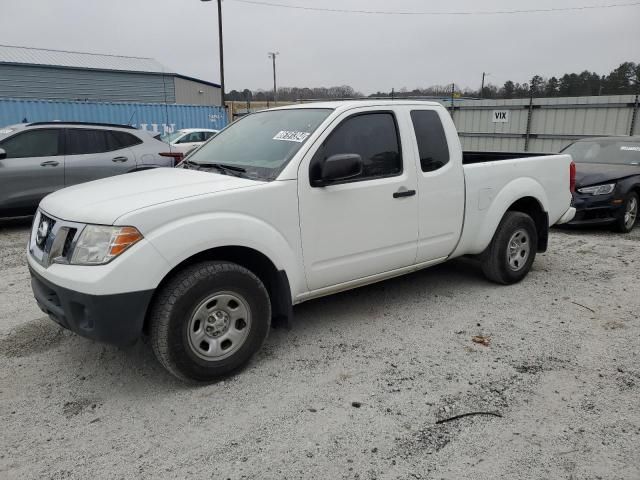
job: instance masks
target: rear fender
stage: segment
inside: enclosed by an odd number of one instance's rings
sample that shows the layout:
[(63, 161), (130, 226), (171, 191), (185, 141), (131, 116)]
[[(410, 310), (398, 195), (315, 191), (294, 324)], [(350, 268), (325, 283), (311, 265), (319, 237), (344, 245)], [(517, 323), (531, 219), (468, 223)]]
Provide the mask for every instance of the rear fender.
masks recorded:
[(545, 191), (541, 184), (529, 177), (522, 177), (513, 180), (502, 188), (494, 197), (493, 192), (489, 192), (485, 189), (473, 192), (467, 196), (465, 222), (461, 241), (452, 257), (468, 254), (480, 254), (486, 249), (506, 212), (519, 200), (529, 196), (537, 201), (544, 212), (548, 212), (548, 199)]

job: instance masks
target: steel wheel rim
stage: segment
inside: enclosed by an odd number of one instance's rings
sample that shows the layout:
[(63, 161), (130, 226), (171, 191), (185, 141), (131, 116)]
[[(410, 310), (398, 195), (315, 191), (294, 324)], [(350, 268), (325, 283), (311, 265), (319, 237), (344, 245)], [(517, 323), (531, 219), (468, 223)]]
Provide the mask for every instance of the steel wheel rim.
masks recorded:
[(525, 266), (530, 255), (531, 249), (531, 243), (529, 235), (525, 229), (519, 229), (513, 233), (508, 243), (507, 250), (507, 261), (509, 266), (512, 271), (519, 271)]
[(638, 203), (636, 197), (631, 197), (628, 203), (627, 202), (627, 207), (625, 212), (624, 219), (625, 227), (629, 229), (634, 225), (637, 217), (638, 209)]
[(238, 351), (246, 341), (251, 328), (251, 312), (247, 301), (242, 296), (234, 292), (224, 291), (210, 295), (195, 308), (187, 326), (187, 334), (189, 346), (193, 353), (205, 361), (217, 361), (229, 357)]

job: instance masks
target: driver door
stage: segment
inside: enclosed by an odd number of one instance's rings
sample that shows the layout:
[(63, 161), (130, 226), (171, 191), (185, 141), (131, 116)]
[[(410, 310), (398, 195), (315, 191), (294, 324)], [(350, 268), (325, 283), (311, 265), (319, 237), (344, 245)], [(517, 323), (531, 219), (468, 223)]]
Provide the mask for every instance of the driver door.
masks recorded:
[[(415, 162), (408, 148), (406, 154), (402, 146), (409, 144), (409, 139), (401, 138), (398, 115), (393, 110), (357, 109), (346, 113), (337, 120), (337, 126), (318, 140), (318, 149), (311, 149), (298, 171), (299, 207), (304, 263), (308, 287), (312, 291), (386, 272), (414, 264), (417, 252), (418, 208)], [(310, 180), (317, 165), (333, 155), (357, 155), (363, 159), (363, 170), (358, 176), (342, 182), (320, 187), (313, 187)]]

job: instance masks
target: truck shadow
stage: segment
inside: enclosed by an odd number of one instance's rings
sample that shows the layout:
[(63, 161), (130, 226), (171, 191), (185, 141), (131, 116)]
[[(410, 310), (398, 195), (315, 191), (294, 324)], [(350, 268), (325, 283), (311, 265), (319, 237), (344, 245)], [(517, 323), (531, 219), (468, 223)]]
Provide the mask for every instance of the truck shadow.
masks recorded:
[[(415, 303), (417, 299), (444, 297), (449, 298), (464, 294), (468, 289), (486, 288), (488, 284), (482, 273), (478, 261), (468, 258), (461, 258), (399, 277), (303, 303), (294, 308), (293, 330), (315, 326), (321, 324), (323, 328), (347, 323), (354, 314), (383, 315), (402, 310), (406, 306)], [(278, 341), (287, 342), (286, 335), (274, 335)]]

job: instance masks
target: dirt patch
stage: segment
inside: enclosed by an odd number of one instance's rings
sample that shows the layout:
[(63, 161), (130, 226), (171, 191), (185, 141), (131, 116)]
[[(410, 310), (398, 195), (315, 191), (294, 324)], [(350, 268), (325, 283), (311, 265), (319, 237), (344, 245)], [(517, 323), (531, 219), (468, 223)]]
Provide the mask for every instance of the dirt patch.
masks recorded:
[(61, 343), (65, 337), (65, 330), (46, 317), (30, 321), (20, 326), (13, 329), (10, 333), (0, 340), (0, 355), (7, 357), (25, 357), (31, 355), (48, 351)]
[(87, 410), (94, 411), (97, 409), (101, 402), (88, 398), (78, 399), (79, 400), (68, 401), (64, 403), (62, 410), (63, 415), (68, 419), (81, 414)]

